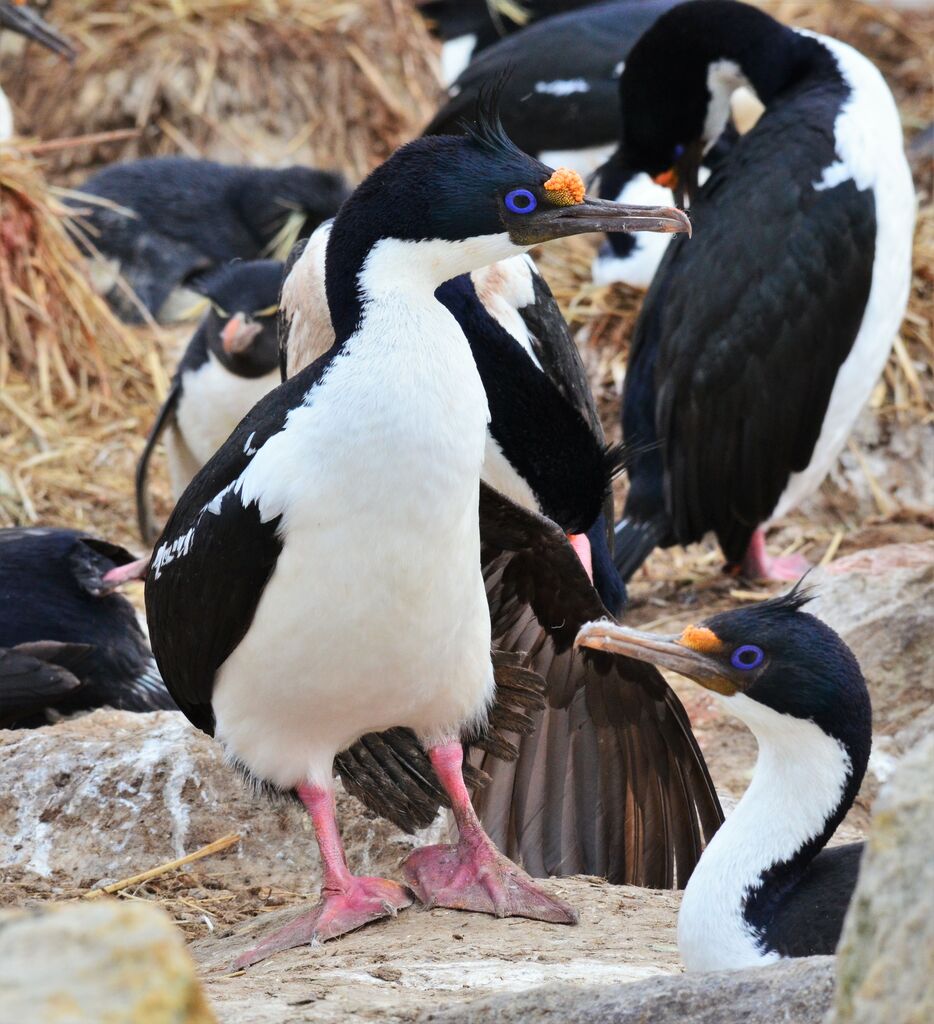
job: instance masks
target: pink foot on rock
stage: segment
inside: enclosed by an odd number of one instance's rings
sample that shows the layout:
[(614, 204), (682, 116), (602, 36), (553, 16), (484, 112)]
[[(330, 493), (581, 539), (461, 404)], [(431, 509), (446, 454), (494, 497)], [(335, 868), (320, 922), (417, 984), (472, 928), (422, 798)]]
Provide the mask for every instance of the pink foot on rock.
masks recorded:
[(786, 556), (770, 556), (766, 551), (764, 532), (756, 529), (742, 562), (738, 567), (739, 574), (751, 580), (798, 581), (812, 566), (802, 555), (794, 554)]
[(555, 923), (576, 924), (577, 913), (565, 902), (549, 895), (536, 885), (528, 875), (496, 850), (486, 836), (481, 834), (453, 845), (437, 845), (416, 850), (406, 859), (403, 868), (405, 878), (422, 903), (430, 908), (437, 906), (460, 910), (482, 912), (500, 917), (516, 916)]
[(235, 969), (246, 968), (276, 953), (302, 945), (326, 941), (355, 930), (370, 922), (395, 914), (412, 904), (412, 898), (400, 884), (381, 878), (352, 876), (341, 890), (322, 890), (322, 899), (312, 910), (301, 915), (266, 938), (255, 947), (242, 954), (235, 962)]

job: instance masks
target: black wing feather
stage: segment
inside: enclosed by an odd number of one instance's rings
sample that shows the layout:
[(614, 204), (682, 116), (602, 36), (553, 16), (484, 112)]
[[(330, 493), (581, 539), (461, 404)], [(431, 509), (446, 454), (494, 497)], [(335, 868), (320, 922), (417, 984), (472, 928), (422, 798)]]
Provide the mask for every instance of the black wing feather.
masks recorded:
[[(263, 522), (257, 504), (243, 505), (233, 485), (266, 441), (284, 428), (288, 412), (300, 404), (308, 391), (321, 377), (336, 351), (336, 347), (291, 379), (276, 388), (257, 403), (181, 496), (157, 544), (146, 584), (146, 608), (155, 659), (168, 688), (179, 707), (198, 728), (213, 735), (214, 719), (211, 703), (215, 673), (244, 637), (283, 546), (277, 532), (279, 517)], [(210, 513), (205, 510), (225, 489), (229, 489)]]

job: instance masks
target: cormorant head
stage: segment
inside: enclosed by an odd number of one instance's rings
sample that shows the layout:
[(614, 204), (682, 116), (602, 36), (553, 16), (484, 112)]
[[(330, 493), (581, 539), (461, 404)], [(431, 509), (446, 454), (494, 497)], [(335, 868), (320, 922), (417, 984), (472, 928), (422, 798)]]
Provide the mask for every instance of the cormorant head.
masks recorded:
[(659, 184), (672, 189), (679, 204), (694, 197), (698, 186), (697, 177), (703, 154), (714, 144), (727, 125), (730, 114), (730, 96), (738, 86), (749, 83), (739, 64), (740, 55), (756, 58), (758, 85), (766, 94), (784, 72), (797, 38), (760, 10), (734, 0), (688, 0), (663, 14), (631, 49), (620, 78), (620, 96), (623, 125), (621, 144), (622, 160), (630, 171), (645, 171)]
[(233, 262), (193, 285), (211, 304), (198, 329), (204, 330), (208, 349), (228, 371), (242, 377), (253, 378), (271, 373), (278, 365), (277, 314), (283, 275), (283, 263), (271, 260)]
[(327, 250), (327, 299), (338, 338), (346, 335), (341, 313), (346, 310), (353, 326), (359, 316), (343, 285), (349, 274), (355, 291), (364, 293), (416, 284), (433, 290), (446, 280), (516, 254), (544, 241), (581, 233), (603, 231), (690, 231), (689, 222), (683, 212), (667, 207), (626, 206), (586, 197), (583, 181), (573, 170), (553, 170), (521, 151), (508, 139), (492, 106), (481, 102), (477, 125), (469, 126), (466, 136), (424, 136), (401, 148), (362, 183), (338, 212)]
[(871, 721), (869, 694), (858, 663), (850, 649), (829, 626), (800, 609), (812, 596), (799, 585), (788, 594), (750, 606), (720, 613), (682, 631), (678, 637), (659, 636), (605, 622), (585, 624), (578, 636), (579, 645), (626, 655), (680, 673), (721, 696), (726, 706), (757, 733), (763, 728), (781, 728), (775, 716), (787, 716), (812, 721), (828, 734), (850, 745), (859, 737), (868, 743)]
[(59, 55), (71, 60), (76, 56), (76, 52), (70, 42), (54, 28), (42, 19), (38, 13), (29, 7), (21, 0), (0, 0), (0, 27), (6, 28), (42, 45)]

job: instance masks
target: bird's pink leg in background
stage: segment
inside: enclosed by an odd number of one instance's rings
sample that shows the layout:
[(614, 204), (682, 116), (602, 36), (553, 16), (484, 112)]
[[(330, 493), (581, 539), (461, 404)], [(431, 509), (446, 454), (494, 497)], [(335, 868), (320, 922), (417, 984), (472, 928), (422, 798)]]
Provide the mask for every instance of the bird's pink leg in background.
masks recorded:
[(739, 574), (751, 580), (797, 581), (812, 565), (802, 556), (797, 554), (781, 557), (768, 555), (766, 547), (764, 531), (757, 528), (752, 537), (739, 569)]

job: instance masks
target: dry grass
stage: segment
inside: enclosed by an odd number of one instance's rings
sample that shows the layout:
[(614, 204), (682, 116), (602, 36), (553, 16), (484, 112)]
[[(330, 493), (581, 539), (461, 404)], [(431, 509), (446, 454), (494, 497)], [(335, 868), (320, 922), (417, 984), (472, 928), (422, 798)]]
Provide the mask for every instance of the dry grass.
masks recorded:
[(0, 73), (17, 111), (19, 130), (48, 139), (123, 128), (139, 128), (139, 136), (103, 147), (87, 146), (60, 152), (54, 158), (56, 173), (119, 159), (178, 152), (233, 162), (275, 166), (295, 162), (342, 170), (357, 179), (420, 129), (433, 111), (439, 91), (433, 48), (422, 20), (406, 0), (97, 0), (56, 0), (53, 19), (77, 45), (80, 53), (71, 70), (54, 56), (31, 46), (24, 55), (0, 62)]
[[(22, 95), (50, 114), (45, 136), (139, 125), (140, 138), (120, 141), (121, 155), (171, 150), (231, 145), (221, 155), (263, 162), (312, 152), (302, 126), (314, 125), (314, 143), (348, 173), (360, 173), (419, 126), (433, 88), (423, 31), (403, 2), (280, 2), (275, 20), (267, 15), (272, 6), (253, 0), (130, 4), (109, 0), (88, 7), (79, 0), (58, 0), (55, 20), (87, 47), (67, 88), (75, 103), (39, 97), (40, 85), (61, 90), (65, 72), (30, 50), (38, 75)], [(38, 168), (24, 157), (6, 153), (0, 162), (0, 315), (6, 327), (0, 345), (0, 525), (38, 522), (80, 526), (136, 548), (132, 491), (133, 467), (166, 384), (172, 355), (185, 334), (123, 329), (79, 283), (74, 254), (57, 222), (62, 212), (45, 190)], [(934, 13), (892, 11), (858, 3), (776, 0), (764, 6), (795, 23), (829, 32), (854, 44), (878, 63), (896, 93), (909, 141), (932, 117), (930, 53), (934, 52)], [(588, 283), (592, 242), (576, 238), (542, 251), (546, 275), (576, 331), (609, 432), (618, 431), (618, 388), (641, 295), (624, 287), (597, 288)], [(899, 345), (872, 400), (881, 442), (934, 421), (934, 201), (930, 167), (916, 171), (920, 202), (911, 303)], [(831, 481), (816, 501), (775, 530), (772, 547), (801, 550), (814, 560), (848, 550), (866, 540), (918, 535), (932, 525), (923, 512), (907, 507), (882, 482), (869, 504)], [(744, 599), (744, 592), (722, 576), (714, 544), (656, 553), (637, 580), (635, 618), (660, 625), (698, 600), (706, 604)], [(157, 507), (167, 512), (167, 492), (156, 487)], [(102, 70), (121, 45), (127, 57)], [(101, 117), (85, 117), (84, 110), (99, 104)], [(224, 21), (233, 10), (241, 16), (233, 25)], [(5, 182), (26, 180), (19, 192)], [(17, 317), (27, 325), (9, 332)], [(70, 290), (50, 284), (65, 280)]]

